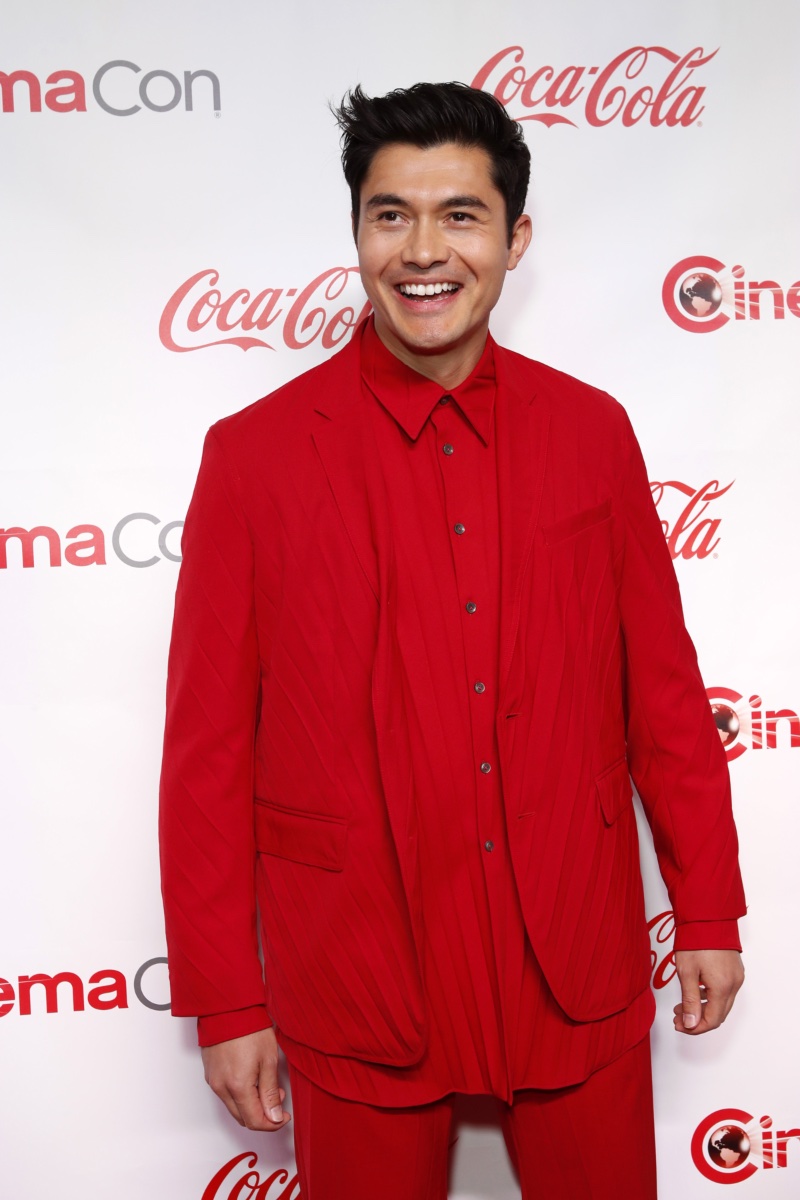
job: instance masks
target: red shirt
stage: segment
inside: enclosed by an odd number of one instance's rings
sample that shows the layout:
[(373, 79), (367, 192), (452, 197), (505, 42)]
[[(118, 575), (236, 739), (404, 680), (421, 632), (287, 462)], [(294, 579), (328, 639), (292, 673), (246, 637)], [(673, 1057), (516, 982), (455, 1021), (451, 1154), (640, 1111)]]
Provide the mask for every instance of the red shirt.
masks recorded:
[[(656, 1006), (648, 988), (625, 1011), (595, 1022), (570, 1021), (554, 999), (538, 965), (526, 933), (509, 854), (495, 728), (499, 661), (499, 540), (494, 415), (506, 399), (496, 389), (491, 335), (473, 373), (446, 395), (439, 385), (405, 366), (383, 346), (369, 320), (362, 342), (362, 385), (374, 403), (368, 404), (382, 468), (392, 485), (389, 491), (398, 576), (397, 626), (404, 668), (402, 679), (412, 747), (419, 826), (420, 869), (426, 939), (421, 949), (430, 1031), (425, 1057), (411, 1067), (395, 1067), (324, 1054), (289, 1038), (276, 1026), (277, 1041), (292, 1065), (335, 1095), (384, 1106), (420, 1104), (452, 1092), (492, 1094), (510, 1103), (514, 1089), (560, 1087), (579, 1082), (638, 1042), (651, 1026)], [(267, 1025), (264, 1009), (199, 1018), (200, 1044), (211, 1044)], [(729, 941), (715, 924), (718, 945), (735, 945), (735, 928)]]

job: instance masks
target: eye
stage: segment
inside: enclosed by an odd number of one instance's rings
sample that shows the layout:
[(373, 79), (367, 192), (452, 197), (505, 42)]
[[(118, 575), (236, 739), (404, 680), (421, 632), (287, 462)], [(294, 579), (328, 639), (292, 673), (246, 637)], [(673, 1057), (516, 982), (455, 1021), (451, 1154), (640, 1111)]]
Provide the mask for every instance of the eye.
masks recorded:
[(388, 211), (378, 213), (375, 219), (386, 223), (398, 223), (402, 218), (401, 214), (392, 210), (386, 210)]
[(465, 224), (470, 222), (474, 219), (472, 214), (464, 212), (455, 212), (450, 214), (450, 219), (459, 224)]

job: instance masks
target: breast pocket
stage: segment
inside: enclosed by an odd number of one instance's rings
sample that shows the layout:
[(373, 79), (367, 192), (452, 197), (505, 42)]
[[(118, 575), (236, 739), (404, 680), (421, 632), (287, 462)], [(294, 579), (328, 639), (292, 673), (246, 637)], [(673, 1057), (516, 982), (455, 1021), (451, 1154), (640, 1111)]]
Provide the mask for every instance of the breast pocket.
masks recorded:
[(581, 510), (548, 525), (542, 526), (542, 533), (547, 544), (551, 546), (590, 530), (609, 520), (612, 515), (612, 501), (610, 497), (601, 503)]

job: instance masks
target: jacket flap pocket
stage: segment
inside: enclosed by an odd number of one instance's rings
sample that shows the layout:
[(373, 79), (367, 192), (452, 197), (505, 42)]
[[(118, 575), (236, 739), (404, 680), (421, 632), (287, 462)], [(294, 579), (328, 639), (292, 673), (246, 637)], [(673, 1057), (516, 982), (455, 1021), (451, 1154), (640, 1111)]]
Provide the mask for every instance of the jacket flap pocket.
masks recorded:
[(631, 802), (633, 793), (628, 767), (627, 758), (623, 756), (597, 776), (595, 781), (602, 811), (606, 824), (611, 825)]
[(575, 535), (604, 521), (612, 516), (612, 501), (610, 497), (603, 502), (570, 515), (544, 527), (542, 531), (546, 542), (550, 545)]
[(347, 819), (286, 808), (256, 797), (255, 810), (255, 834), (256, 848), (260, 852), (333, 871), (343, 870), (348, 824)]

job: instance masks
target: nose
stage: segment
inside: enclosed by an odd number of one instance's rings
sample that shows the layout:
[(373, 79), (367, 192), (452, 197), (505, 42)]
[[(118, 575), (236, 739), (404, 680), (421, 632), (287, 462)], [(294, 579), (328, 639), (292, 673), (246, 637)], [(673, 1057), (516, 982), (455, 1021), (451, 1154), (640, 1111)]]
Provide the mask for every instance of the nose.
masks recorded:
[(434, 265), (444, 263), (449, 257), (449, 251), (443, 231), (435, 218), (420, 217), (413, 224), (403, 245), (402, 258), (404, 263), (426, 269)]

